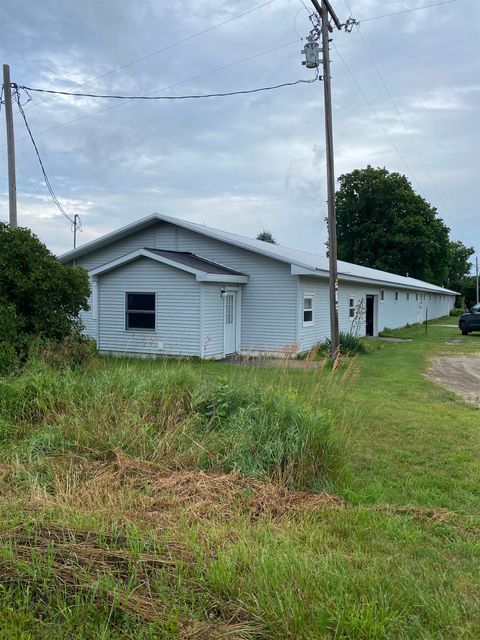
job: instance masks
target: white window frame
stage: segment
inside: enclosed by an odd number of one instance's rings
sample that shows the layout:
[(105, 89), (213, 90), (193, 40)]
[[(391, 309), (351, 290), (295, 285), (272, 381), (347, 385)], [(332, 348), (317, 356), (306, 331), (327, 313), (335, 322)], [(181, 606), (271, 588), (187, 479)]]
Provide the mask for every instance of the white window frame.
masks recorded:
[(92, 319), (97, 321), (98, 313), (98, 285), (97, 278), (92, 278), (91, 283), (91, 291), (92, 307), (91, 312), (92, 310)]
[[(315, 316), (314, 309), (314, 299), (315, 297), (313, 293), (304, 293), (302, 300), (302, 315), (303, 327), (312, 326), (314, 325)], [(305, 311), (311, 311), (312, 315), (312, 321), (305, 321)], [(305, 309), (305, 300), (310, 298), (311, 302), (311, 309)]]
[(399, 292), (397, 291), (395, 291), (394, 296), (394, 301), (397, 302), (399, 301)]
[[(156, 292), (152, 291), (124, 291), (124, 330), (128, 332), (144, 332), (155, 333), (157, 329), (157, 296)], [(154, 308), (153, 312), (154, 318), (154, 328), (132, 328), (128, 327), (128, 295), (132, 294), (145, 295), (154, 295)], [(132, 312), (136, 312), (133, 309)]]
[[(355, 320), (356, 300), (355, 296), (350, 295), (349, 298), (349, 320)], [(353, 304), (352, 306), (352, 302), (353, 300)]]
[(407, 303), (410, 299), (410, 292), (407, 292), (406, 295), (406, 297)]
[(385, 298), (385, 290), (381, 290), (380, 293), (380, 302), (384, 302)]

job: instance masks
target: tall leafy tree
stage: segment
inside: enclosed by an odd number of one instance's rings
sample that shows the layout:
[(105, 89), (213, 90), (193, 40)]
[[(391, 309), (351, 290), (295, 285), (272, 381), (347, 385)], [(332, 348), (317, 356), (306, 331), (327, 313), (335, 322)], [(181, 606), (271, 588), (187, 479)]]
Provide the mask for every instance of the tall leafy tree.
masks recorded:
[(56, 340), (65, 337), (75, 328), (79, 326), (78, 315), (80, 310), (88, 308), (89, 283), (86, 271), (80, 267), (64, 266), (29, 229), (21, 228), (13, 229), (5, 223), (0, 223), (0, 326), (4, 329), (0, 340), (14, 331), (20, 344), (27, 342), (30, 337), (43, 337)]
[(471, 270), (470, 258), (475, 253), (474, 248), (468, 247), (459, 241), (449, 241), (449, 261), (448, 282), (448, 286), (455, 288), (455, 286), (461, 286), (463, 282), (468, 276)]
[(474, 305), (477, 301), (476, 294), (476, 276), (470, 276), (463, 279), (460, 287), (455, 287), (462, 295), (463, 300), (466, 307), (469, 308)]
[(368, 167), (339, 176), (340, 187), (336, 195), (338, 234), (338, 255), (342, 260), (402, 275), (407, 275), (441, 285), (447, 284), (449, 271), (449, 230), (437, 213), (436, 209), (414, 191), (408, 179), (399, 173), (390, 173), (387, 169)]
[(256, 239), (259, 240), (273, 244), (277, 244), (277, 243), (270, 231), (264, 229), (257, 235)]

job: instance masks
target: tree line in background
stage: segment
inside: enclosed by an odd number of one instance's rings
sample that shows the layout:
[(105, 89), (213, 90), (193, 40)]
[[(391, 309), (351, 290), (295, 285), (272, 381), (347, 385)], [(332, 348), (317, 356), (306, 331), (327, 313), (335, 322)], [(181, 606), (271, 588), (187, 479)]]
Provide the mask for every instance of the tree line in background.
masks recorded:
[(470, 287), (474, 279), (469, 276), (471, 269), (470, 259), (474, 252), (474, 248), (465, 246), (462, 242), (450, 239), (450, 230), (438, 215), (436, 208), (415, 192), (407, 178), (399, 173), (390, 172), (384, 168), (374, 168), (368, 165), (366, 169), (358, 169), (339, 177), (340, 187), (336, 194), (338, 245), (338, 259), (365, 266), (423, 280), (461, 292), (472, 305)]
[[(475, 277), (470, 275), (471, 269), (470, 260), (475, 250), (459, 241), (450, 239), (450, 230), (438, 215), (436, 209), (414, 191), (408, 179), (399, 173), (392, 173), (385, 169), (368, 166), (343, 175), (339, 179), (340, 187), (336, 194), (338, 258), (344, 261), (426, 281), (460, 292), (459, 304), (471, 307), (476, 301), (476, 288)], [(265, 229), (258, 234), (257, 239), (277, 244), (271, 233)]]

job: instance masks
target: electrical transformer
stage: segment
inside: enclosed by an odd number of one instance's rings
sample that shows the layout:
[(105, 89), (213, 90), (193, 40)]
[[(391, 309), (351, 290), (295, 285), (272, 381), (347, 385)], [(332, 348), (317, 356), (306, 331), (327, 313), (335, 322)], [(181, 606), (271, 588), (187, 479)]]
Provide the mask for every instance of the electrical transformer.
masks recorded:
[(304, 65), (308, 68), (318, 68), (320, 63), (319, 54), (319, 47), (318, 42), (311, 40), (310, 41), (310, 37), (306, 39), (309, 40), (305, 45), (305, 46), (301, 53), (305, 55), (306, 60), (302, 61), (302, 65)]

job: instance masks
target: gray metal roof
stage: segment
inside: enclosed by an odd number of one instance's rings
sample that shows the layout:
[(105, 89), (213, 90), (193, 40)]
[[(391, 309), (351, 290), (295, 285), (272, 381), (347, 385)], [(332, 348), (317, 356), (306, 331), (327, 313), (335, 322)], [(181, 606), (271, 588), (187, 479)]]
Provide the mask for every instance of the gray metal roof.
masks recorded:
[(197, 255), (190, 252), (182, 252), (145, 247), (146, 250), (150, 252), (166, 258), (172, 261), (209, 274), (228, 275), (247, 275), (235, 270)]
[[(327, 257), (321, 255), (277, 245), (199, 224), (158, 213), (154, 213), (150, 216), (146, 217), (101, 237), (59, 257), (60, 261), (65, 262), (86, 254), (94, 250), (107, 245), (132, 233), (141, 229), (146, 228), (158, 222), (166, 222), (239, 247), (309, 270), (315, 275), (327, 277), (329, 269)], [(346, 280), (372, 282), (386, 286), (406, 288), (453, 295), (457, 292), (426, 282), (412, 278), (357, 265), (356, 264), (338, 261), (338, 278)]]

